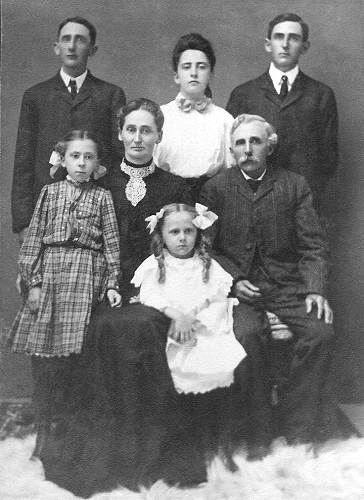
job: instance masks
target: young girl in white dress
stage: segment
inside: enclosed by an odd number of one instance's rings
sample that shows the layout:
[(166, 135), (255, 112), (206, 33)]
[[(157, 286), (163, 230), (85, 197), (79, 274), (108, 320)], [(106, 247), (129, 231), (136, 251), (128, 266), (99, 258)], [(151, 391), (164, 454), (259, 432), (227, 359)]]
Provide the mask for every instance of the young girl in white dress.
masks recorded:
[(40, 456), (52, 419), (55, 415), (55, 400), (65, 403), (71, 373), (76, 367), (87, 331), (92, 309), (106, 295), (111, 306), (118, 306), (122, 300), (118, 292), (120, 267), (118, 226), (110, 192), (96, 185), (91, 179), (99, 167), (98, 156), (99, 152), (95, 137), (87, 131), (73, 131), (57, 144), (52, 158), (58, 158), (50, 174), (59, 166), (66, 168), (68, 174), (65, 180), (44, 186), (41, 192), (19, 256), (20, 273), (25, 291), (24, 303), (15, 319), (8, 337), (8, 345), (13, 352), (31, 354), (38, 435), (33, 457)]
[[(230, 464), (232, 458), (226, 454), (227, 443), (224, 437), (229, 432), (234, 411), (230, 411), (231, 389), (234, 379), (234, 370), (246, 354), (233, 332), (232, 310), (235, 299), (228, 298), (233, 279), (208, 253), (208, 240), (203, 233), (218, 217), (202, 205), (196, 204), (196, 208), (183, 204), (171, 204), (162, 208), (158, 213), (147, 218), (152, 236), (152, 255), (145, 260), (136, 271), (132, 281), (140, 290), (141, 303), (159, 310), (171, 319), (166, 351), (167, 360), (177, 394), (177, 408), (175, 430), (169, 441), (169, 451), (162, 455), (167, 466), (162, 476), (168, 482), (176, 478), (181, 484), (201, 480), (207, 463), (218, 452)], [(168, 471), (174, 471), (170, 478)], [(173, 453), (173, 447), (179, 451)]]
[(202, 232), (216, 220), (217, 216), (198, 203), (195, 208), (183, 204), (172, 204), (164, 207), (155, 215), (148, 217), (152, 238), (153, 255), (148, 258), (139, 266), (131, 283), (140, 288), (140, 302), (160, 310), (172, 320), (166, 350), (168, 363), (176, 390), (180, 393), (203, 393), (218, 388), (230, 386), (233, 382), (233, 371), (246, 354), (243, 348), (234, 336), (233, 329), (232, 309), (236, 299), (228, 298), (233, 278), (214, 260), (209, 256), (207, 241)]
[(213, 49), (209, 41), (198, 33), (191, 33), (180, 37), (173, 51), (172, 60), (175, 81), (179, 88), (179, 92), (176, 98), (167, 104), (161, 106), (165, 118), (162, 141), (156, 146), (154, 155), (155, 163), (161, 168), (186, 179), (193, 191), (194, 199), (198, 199), (199, 192), (204, 182), (223, 168), (228, 168), (231, 164), (229, 149), (230, 143), (230, 130), (233, 118), (228, 112), (214, 104), (211, 99), (210, 81), (212, 76), (216, 60)]

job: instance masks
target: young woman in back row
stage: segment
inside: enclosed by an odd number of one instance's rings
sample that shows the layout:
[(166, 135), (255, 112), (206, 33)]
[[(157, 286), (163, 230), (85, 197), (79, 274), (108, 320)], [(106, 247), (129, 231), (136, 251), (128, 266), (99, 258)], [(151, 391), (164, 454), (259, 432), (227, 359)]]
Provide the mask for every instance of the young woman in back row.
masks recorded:
[(191, 33), (180, 37), (173, 51), (172, 62), (174, 73), (174, 79), (179, 88), (179, 92), (176, 98), (167, 104), (161, 106), (165, 119), (163, 137), (160, 143), (156, 147), (154, 155), (155, 163), (161, 168), (181, 177), (185, 178), (192, 190), (194, 201), (197, 201), (200, 189), (206, 180), (216, 174), (219, 170), (230, 166), (229, 148), (230, 142), (230, 129), (233, 118), (228, 112), (212, 103), (210, 84), (216, 60), (214, 52), (210, 42), (198, 33)]

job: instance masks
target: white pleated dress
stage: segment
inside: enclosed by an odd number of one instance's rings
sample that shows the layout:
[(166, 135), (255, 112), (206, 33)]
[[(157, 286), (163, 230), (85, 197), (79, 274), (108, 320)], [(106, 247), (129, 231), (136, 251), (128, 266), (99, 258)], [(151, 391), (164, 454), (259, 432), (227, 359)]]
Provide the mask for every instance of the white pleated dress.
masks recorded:
[(234, 335), (232, 310), (238, 299), (228, 298), (233, 279), (216, 261), (212, 260), (211, 264), (209, 281), (205, 284), (202, 279), (203, 264), (196, 254), (188, 259), (181, 259), (173, 257), (166, 250), (165, 255), (166, 279), (164, 283), (158, 283), (159, 273), (157, 259), (152, 255), (143, 262), (136, 271), (132, 281), (135, 286), (140, 287), (140, 299), (142, 303), (162, 311), (167, 307), (175, 308), (186, 314), (193, 314), (202, 323), (195, 333), (195, 339), (183, 344), (178, 343), (169, 338), (167, 343), (166, 350), (167, 359), (176, 390), (185, 393), (203, 393), (217, 388), (230, 386), (234, 379), (234, 369), (246, 355), (245, 351)]

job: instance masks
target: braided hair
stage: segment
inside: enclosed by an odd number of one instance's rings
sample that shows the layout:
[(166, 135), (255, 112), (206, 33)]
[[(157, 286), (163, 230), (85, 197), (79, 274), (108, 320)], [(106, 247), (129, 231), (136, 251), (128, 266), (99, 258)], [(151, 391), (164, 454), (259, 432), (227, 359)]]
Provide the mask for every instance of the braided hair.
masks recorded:
[[(198, 216), (195, 208), (189, 205), (181, 203), (174, 203), (165, 206), (163, 216), (158, 222), (152, 234), (151, 241), (151, 249), (158, 262), (159, 276), (158, 283), (164, 283), (166, 278), (164, 244), (162, 233), (162, 229), (165, 218), (169, 215), (176, 212), (189, 212), (194, 217)], [(202, 279), (204, 283), (207, 283), (209, 279), (209, 272), (211, 264), (211, 258), (209, 251), (211, 243), (208, 237), (197, 227), (197, 236), (195, 245), (195, 249), (203, 265), (202, 274)]]

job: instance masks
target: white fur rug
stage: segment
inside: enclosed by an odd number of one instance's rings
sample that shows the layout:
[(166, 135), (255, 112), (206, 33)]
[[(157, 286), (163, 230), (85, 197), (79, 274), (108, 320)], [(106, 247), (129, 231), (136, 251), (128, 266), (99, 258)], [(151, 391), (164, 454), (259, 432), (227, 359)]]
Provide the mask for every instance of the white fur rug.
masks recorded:
[[(235, 457), (240, 470), (233, 474), (227, 471), (218, 459), (210, 467), (209, 481), (198, 488), (182, 490), (166, 486), (163, 482), (157, 482), (148, 490), (141, 490), (139, 494), (122, 488), (110, 492), (93, 496), (91, 500), (364, 500), (364, 438), (351, 438), (345, 441), (328, 442), (315, 452), (312, 448), (304, 446), (289, 447), (278, 441), (274, 445), (272, 454), (258, 462), (247, 462), (243, 455)], [(23, 440), (10, 438), (0, 442), (0, 500), (69, 500), (77, 498), (72, 494), (45, 480), (40, 462), (32, 463), (29, 459), (34, 443), (34, 436), (30, 436)]]

